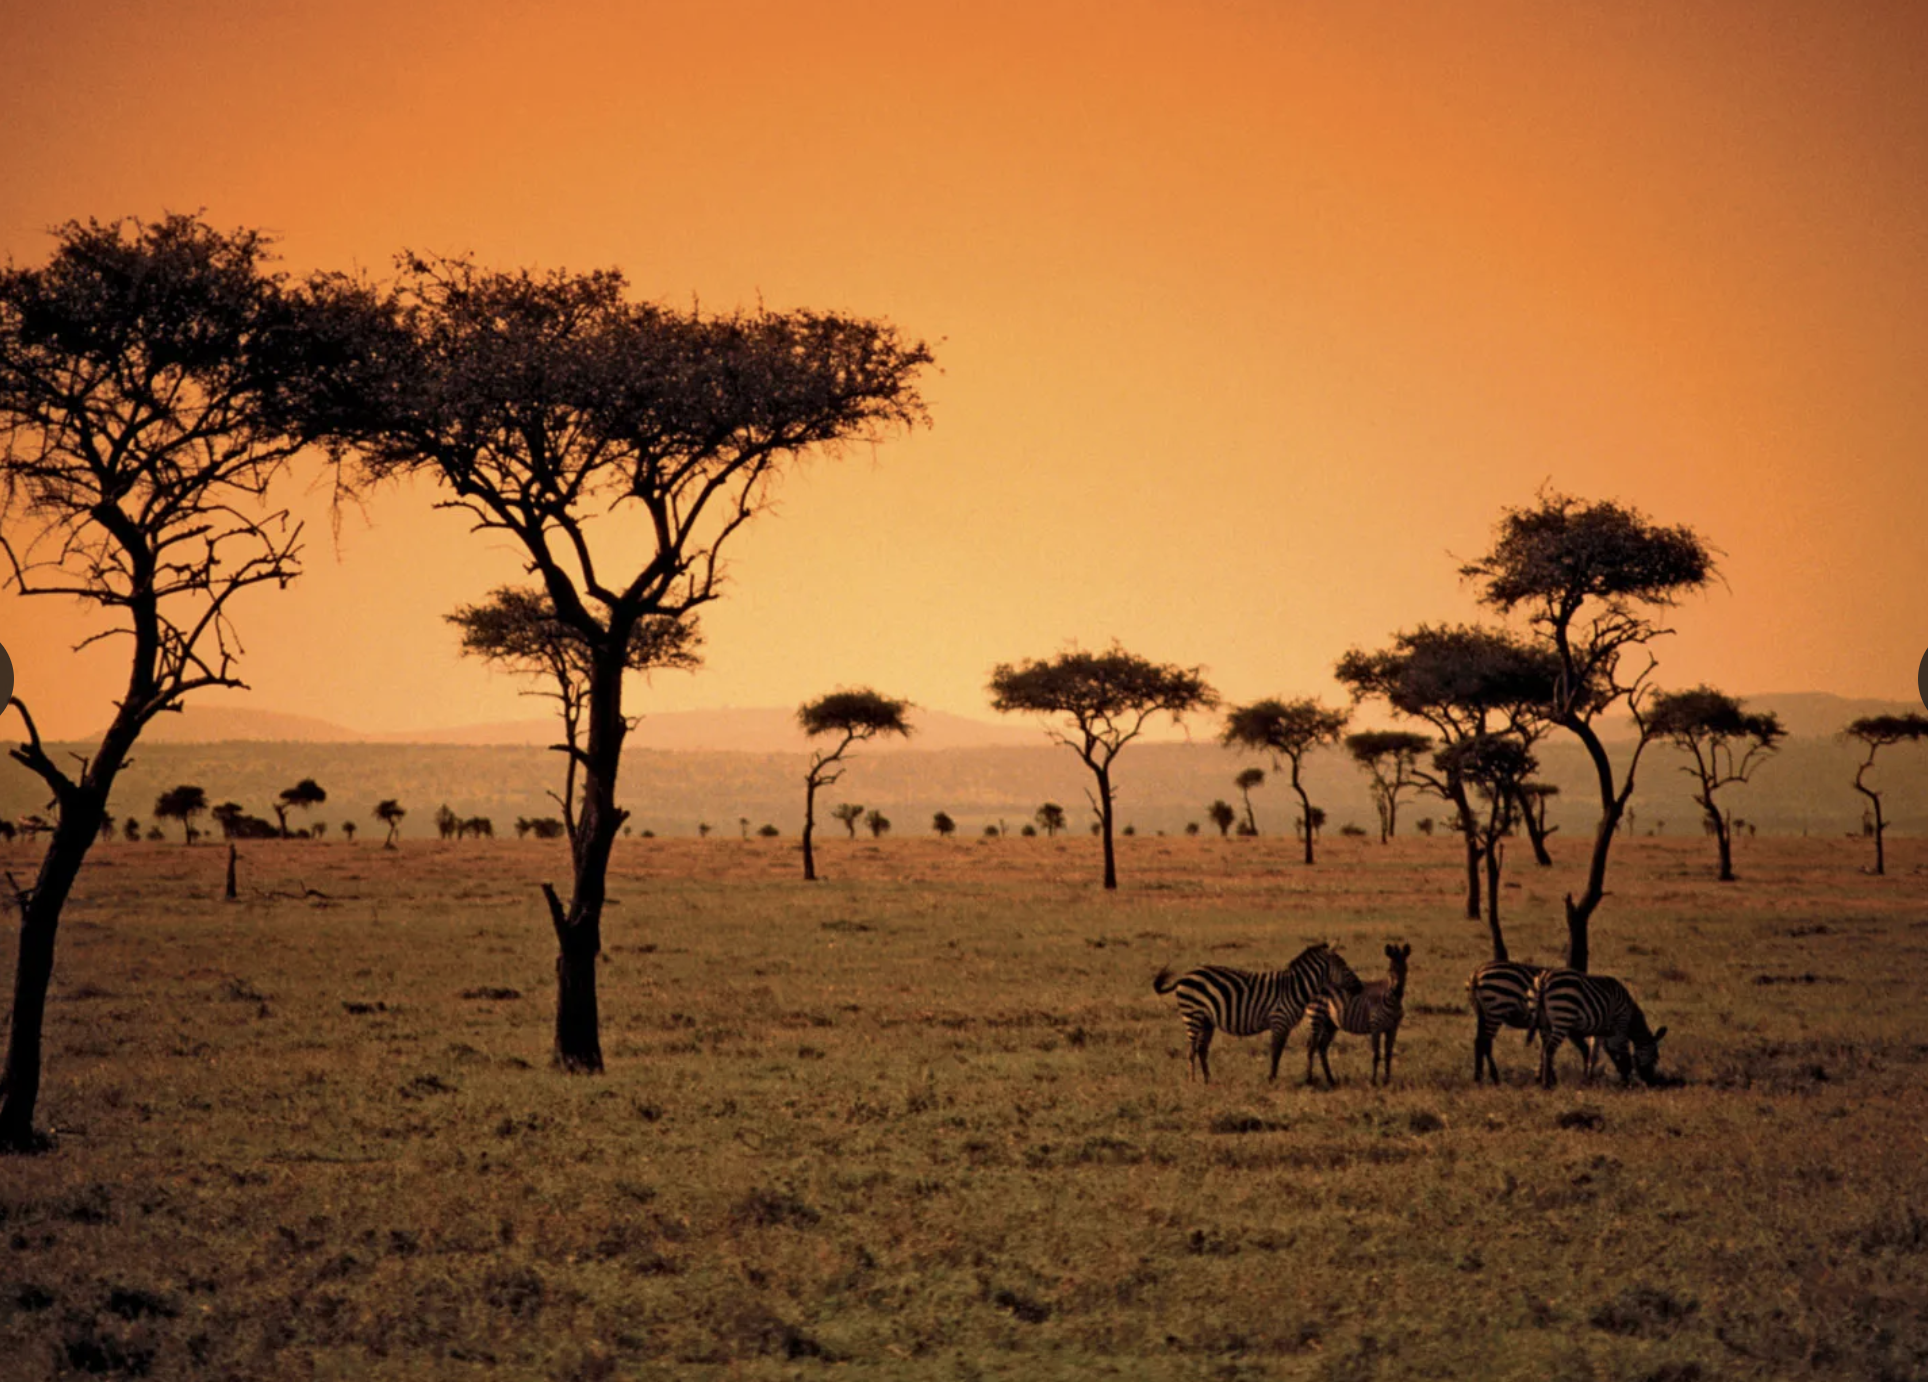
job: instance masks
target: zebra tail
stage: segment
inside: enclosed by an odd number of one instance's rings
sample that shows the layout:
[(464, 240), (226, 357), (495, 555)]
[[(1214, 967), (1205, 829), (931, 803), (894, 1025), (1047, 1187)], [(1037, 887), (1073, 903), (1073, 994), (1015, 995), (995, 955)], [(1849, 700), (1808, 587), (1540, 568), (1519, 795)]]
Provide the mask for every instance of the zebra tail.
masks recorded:
[(1153, 980), (1154, 991), (1160, 994), (1168, 993), (1175, 989), (1177, 982), (1170, 967), (1161, 968)]

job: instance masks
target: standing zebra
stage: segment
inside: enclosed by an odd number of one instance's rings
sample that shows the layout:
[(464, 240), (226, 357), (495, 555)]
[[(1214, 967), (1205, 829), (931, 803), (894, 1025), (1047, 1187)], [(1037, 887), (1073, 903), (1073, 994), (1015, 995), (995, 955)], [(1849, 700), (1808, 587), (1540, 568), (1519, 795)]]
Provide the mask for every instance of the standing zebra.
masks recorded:
[(1655, 1084), (1659, 1042), (1668, 1028), (1650, 1030), (1642, 1010), (1619, 980), (1566, 969), (1546, 971), (1534, 983), (1532, 991), (1532, 1024), (1542, 1037), (1541, 1082), (1546, 1089), (1555, 1087), (1554, 1056), (1562, 1040), (1571, 1038), (1585, 1050), (1581, 1037), (1592, 1036), (1598, 1039), (1585, 1059), (1584, 1079), (1592, 1079), (1600, 1048), (1604, 1046), (1626, 1085), (1637, 1072), (1645, 1083)]
[(1390, 962), (1388, 979), (1364, 985), (1360, 992), (1347, 998), (1329, 991), (1319, 996), (1310, 1006), (1311, 1029), (1308, 1041), (1306, 1082), (1312, 1083), (1312, 1064), (1315, 1054), (1322, 1065), (1329, 1088), (1335, 1083), (1326, 1054), (1337, 1030), (1370, 1036), (1373, 1056), (1372, 1083), (1378, 1084), (1383, 1037), (1385, 1081), (1390, 1084), (1393, 1049), (1401, 1020), (1411, 944), (1401, 945), (1387, 944), (1385, 950)]
[(1532, 989), (1536, 980), (1549, 972), (1547, 968), (1508, 961), (1490, 961), (1477, 967), (1467, 983), (1477, 1023), (1474, 1048), (1475, 1082), (1479, 1083), (1488, 1069), (1496, 1086), (1501, 1079), (1492, 1055), (1493, 1038), (1501, 1026), (1525, 1028), (1530, 1043), (1535, 1030), (1532, 1018)]
[(1300, 1021), (1309, 1002), (1327, 990), (1349, 995), (1362, 988), (1359, 979), (1335, 950), (1323, 943), (1308, 947), (1283, 970), (1254, 972), (1219, 966), (1205, 966), (1173, 979), (1170, 968), (1161, 969), (1152, 984), (1157, 993), (1177, 992), (1180, 1015), (1186, 1027), (1190, 1045), (1189, 1077), (1193, 1067), (1209, 1082), (1208, 1051), (1216, 1028), (1240, 1037), (1271, 1031), (1270, 1078), (1276, 1080), (1279, 1064), (1290, 1031)]

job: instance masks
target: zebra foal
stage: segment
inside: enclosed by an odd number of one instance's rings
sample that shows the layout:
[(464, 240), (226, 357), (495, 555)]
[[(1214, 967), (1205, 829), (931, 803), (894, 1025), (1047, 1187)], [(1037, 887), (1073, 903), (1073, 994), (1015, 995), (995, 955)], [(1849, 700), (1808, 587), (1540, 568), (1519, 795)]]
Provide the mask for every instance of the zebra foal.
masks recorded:
[(1249, 971), (1220, 966), (1204, 966), (1174, 978), (1168, 966), (1152, 980), (1155, 993), (1175, 993), (1189, 1041), (1188, 1080), (1195, 1069), (1209, 1083), (1209, 1048), (1216, 1029), (1240, 1037), (1271, 1032), (1270, 1079), (1275, 1080), (1289, 1033), (1298, 1024), (1310, 1002), (1329, 989), (1350, 996), (1362, 988), (1357, 976), (1333, 948), (1323, 943), (1308, 947), (1283, 970)]
[(1323, 1066), (1328, 1088), (1335, 1084), (1328, 1058), (1328, 1049), (1337, 1031), (1370, 1036), (1373, 1056), (1372, 1084), (1378, 1084), (1383, 1040), (1385, 1081), (1390, 1084), (1393, 1050), (1402, 1016), (1411, 944), (1385, 946), (1390, 965), (1387, 979), (1364, 985), (1358, 993), (1347, 997), (1328, 992), (1313, 1001), (1309, 1009), (1312, 1026), (1308, 1037), (1306, 1083), (1313, 1083), (1312, 1064), (1315, 1054)]
[[(1540, 1082), (1545, 1089), (1555, 1087), (1554, 1056), (1562, 1040), (1573, 1039), (1585, 1056), (1583, 1080), (1593, 1076), (1600, 1049), (1604, 1047), (1626, 1085), (1636, 1072), (1647, 1085), (1656, 1084), (1658, 1047), (1668, 1028), (1650, 1029), (1646, 1017), (1625, 986), (1613, 978), (1558, 968), (1538, 976), (1532, 987), (1532, 1027), (1542, 1038)], [(1583, 1038), (1596, 1037), (1592, 1051), (1587, 1052)]]

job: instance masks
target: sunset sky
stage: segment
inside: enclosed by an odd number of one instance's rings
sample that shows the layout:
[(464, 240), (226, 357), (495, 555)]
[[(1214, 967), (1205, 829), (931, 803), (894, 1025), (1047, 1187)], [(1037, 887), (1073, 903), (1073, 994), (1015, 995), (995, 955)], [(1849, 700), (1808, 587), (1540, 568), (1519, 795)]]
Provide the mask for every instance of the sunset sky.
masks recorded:
[[(490, 266), (626, 270), (638, 296), (709, 306), (819, 307), (888, 318), (936, 348), (931, 429), (801, 471), (734, 548), (729, 593), (707, 613), (708, 668), (637, 690), (635, 711), (789, 704), (863, 682), (930, 707), (990, 718), (983, 684), (993, 662), (1112, 640), (1159, 660), (1204, 664), (1226, 696), (1327, 695), (1337, 655), (1419, 622), (1474, 614), (1455, 565), (1482, 552), (1498, 514), (1545, 484), (1697, 526), (1722, 552), (1723, 583), (1678, 610), (1661, 682), (1913, 699), (1928, 603), (1928, 6), (1788, 4), (834, 4), (15, 4), (0, 4), (0, 256), (39, 264), (59, 221), (203, 209), (214, 224), (272, 230), (286, 269), (387, 269), (396, 250), (468, 251)], [(325, 495), (289, 490), (311, 523), (307, 574), (286, 593), (256, 592), (238, 609), (253, 706), (393, 731), (541, 714), (513, 680), (460, 660), (442, 614), (519, 573), (504, 544), (470, 535), (427, 486), (378, 492), (331, 540)], [(22, 694), (54, 736), (99, 728), (122, 676), (113, 647), (68, 651), (91, 626), (69, 602), (5, 595), (0, 620)]]

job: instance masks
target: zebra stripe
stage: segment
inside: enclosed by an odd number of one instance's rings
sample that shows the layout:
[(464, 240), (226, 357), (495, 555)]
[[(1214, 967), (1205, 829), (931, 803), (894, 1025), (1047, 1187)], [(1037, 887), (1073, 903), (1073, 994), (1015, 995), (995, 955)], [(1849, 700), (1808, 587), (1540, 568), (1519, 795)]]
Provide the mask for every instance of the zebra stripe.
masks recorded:
[(1180, 1015), (1186, 1026), (1190, 1047), (1189, 1077), (1194, 1068), (1209, 1082), (1209, 1049), (1215, 1029), (1243, 1037), (1270, 1030), (1271, 1035), (1270, 1078), (1276, 1080), (1280, 1059), (1291, 1029), (1300, 1021), (1309, 1002), (1329, 988), (1347, 995), (1360, 991), (1361, 982), (1336, 951), (1324, 943), (1307, 948), (1283, 970), (1253, 972), (1220, 966), (1205, 966), (1173, 979), (1169, 968), (1161, 970), (1152, 983), (1158, 994), (1176, 992)]
[(1312, 1024), (1308, 1042), (1306, 1083), (1312, 1083), (1312, 1064), (1315, 1054), (1323, 1066), (1328, 1088), (1335, 1083), (1326, 1052), (1338, 1030), (1371, 1037), (1373, 1060), (1372, 1083), (1378, 1084), (1383, 1038), (1385, 1081), (1390, 1084), (1393, 1050), (1401, 1021), (1411, 945), (1388, 945), (1384, 948), (1390, 962), (1388, 979), (1364, 985), (1360, 992), (1348, 997), (1329, 991), (1319, 996), (1308, 1008)]
[(1585, 1055), (1584, 1079), (1592, 1079), (1600, 1048), (1604, 1047), (1626, 1085), (1637, 1072), (1645, 1083), (1655, 1084), (1659, 1042), (1668, 1029), (1651, 1030), (1641, 1009), (1620, 980), (1567, 969), (1548, 970), (1536, 980), (1532, 988), (1533, 1026), (1542, 1035), (1541, 1084), (1547, 1088), (1555, 1087), (1554, 1056), (1562, 1040), (1572, 1039), (1585, 1050), (1581, 1037), (1597, 1037), (1592, 1052)]
[(1536, 980), (1549, 972), (1547, 968), (1508, 961), (1491, 961), (1477, 967), (1467, 983), (1476, 1020), (1474, 1051), (1475, 1083), (1479, 1084), (1484, 1073), (1490, 1071), (1494, 1083), (1499, 1084), (1500, 1076), (1492, 1056), (1493, 1038), (1502, 1026), (1526, 1029), (1531, 1042), (1535, 1031), (1532, 1019), (1532, 989)]

